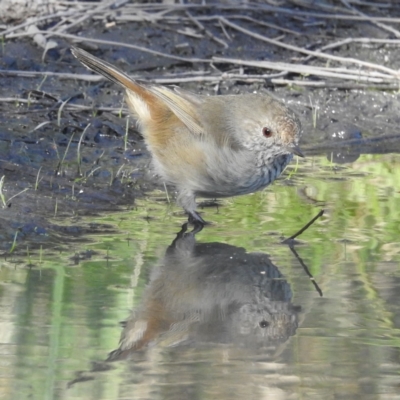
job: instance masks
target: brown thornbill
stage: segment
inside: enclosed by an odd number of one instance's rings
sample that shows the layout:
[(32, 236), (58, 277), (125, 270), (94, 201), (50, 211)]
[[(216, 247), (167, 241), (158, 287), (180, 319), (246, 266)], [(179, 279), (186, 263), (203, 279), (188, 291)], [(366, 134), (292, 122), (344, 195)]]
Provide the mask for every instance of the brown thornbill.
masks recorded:
[(175, 186), (178, 192), (177, 201), (189, 215), (189, 220), (203, 225), (204, 221), (196, 210), (196, 196), (213, 198), (235, 196), (254, 192), (264, 188), (275, 180), (291, 160), (294, 154), (303, 156), (298, 146), (301, 130), (300, 122), (294, 112), (279, 101), (266, 94), (250, 94), (207, 96), (199, 95), (184, 91), (178, 88), (170, 88), (136, 81), (112, 65), (78, 48), (72, 48), (72, 54), (87, 67), (125, 88), (128, 105), (136, 119), (147, 146), (152, 155), (155, 170), (166, 182)]

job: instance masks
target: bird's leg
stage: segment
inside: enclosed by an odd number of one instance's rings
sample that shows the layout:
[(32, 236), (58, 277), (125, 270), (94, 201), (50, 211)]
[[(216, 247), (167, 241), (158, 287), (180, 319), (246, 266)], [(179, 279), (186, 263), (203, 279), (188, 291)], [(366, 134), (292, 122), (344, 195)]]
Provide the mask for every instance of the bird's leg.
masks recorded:
[(196, 206), (195, 195), (191, 190), (185, 189), (179, 189), (178, 194), (177, 201), (179, 205), (181, 205), (188, 214), (188, 222), (194, 225), (196, 232), (198, 232), (207, 224), (199, 214), (196, 210)]

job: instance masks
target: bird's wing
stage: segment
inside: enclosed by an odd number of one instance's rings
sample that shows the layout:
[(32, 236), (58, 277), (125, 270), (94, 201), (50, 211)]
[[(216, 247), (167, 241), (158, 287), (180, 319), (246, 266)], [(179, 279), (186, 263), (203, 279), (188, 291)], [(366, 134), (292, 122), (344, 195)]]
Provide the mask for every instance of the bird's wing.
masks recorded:
[(151, 86), (149, 89), (152, 93), (165, 103), (171, 110), (186, 126), (192, 133), (199, 134), (205, 134), (204, 128), (201, 123), (198, 114), (198, 106), (195, 102), (190, 99), (186, 98), (175, 92), (163, 86)]

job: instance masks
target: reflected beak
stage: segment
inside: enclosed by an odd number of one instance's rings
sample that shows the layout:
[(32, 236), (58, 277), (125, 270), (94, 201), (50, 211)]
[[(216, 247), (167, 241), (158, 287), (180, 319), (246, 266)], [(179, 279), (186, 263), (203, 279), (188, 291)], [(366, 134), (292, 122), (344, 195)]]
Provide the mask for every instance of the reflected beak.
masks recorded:
[(287, 146), (286, 149), (289, 152), (303, 158), (305, 157), (303, 153), (301, 151), (298, 145), (294, 145), (292, 146)]

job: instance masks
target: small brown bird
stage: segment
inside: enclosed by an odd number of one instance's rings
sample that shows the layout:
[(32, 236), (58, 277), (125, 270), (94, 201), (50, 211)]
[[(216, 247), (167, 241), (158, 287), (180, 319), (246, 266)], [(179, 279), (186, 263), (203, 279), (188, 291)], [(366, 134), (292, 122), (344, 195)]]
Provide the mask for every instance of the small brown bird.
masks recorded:
[(275, 180), (291, 160), (294, 154), (303, 156), (298, 146), (301, 130), (300, 122), (294, 112), (279, 101), (266, 94), (251, 94), (208, 96), (198, 95), (175, 88), (153, 85), (132, 80), (129, 76), (112, 65), (80, 49), (72, 47), (72, 54), (87, 67), (125, 88), (128, 104), (135, 117), (148, 148), (152, 155), (155, 170), (166, 182), (175, 186), (178, 192), (177, 201), (189, 215), (189, 221), (203, 226), (205, 222), (196, 211), (196, 196), (212, 198), (227, 197), (251, 193), (264, 188)]

